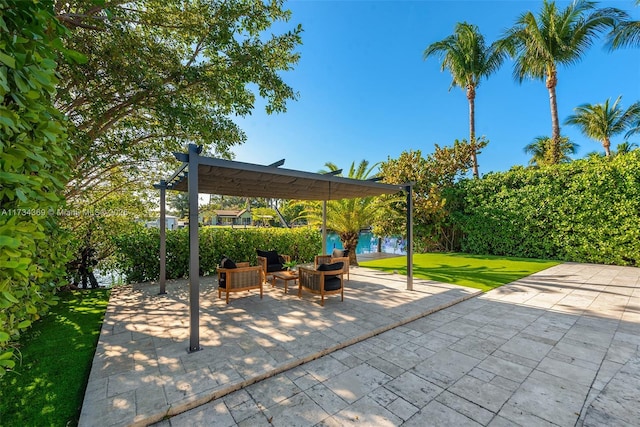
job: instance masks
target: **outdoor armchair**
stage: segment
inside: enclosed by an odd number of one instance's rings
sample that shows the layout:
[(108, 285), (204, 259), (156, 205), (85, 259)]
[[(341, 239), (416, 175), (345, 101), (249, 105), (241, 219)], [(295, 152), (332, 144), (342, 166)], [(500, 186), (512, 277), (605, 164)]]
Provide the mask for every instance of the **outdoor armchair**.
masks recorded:
[(258, 265), (262, 267), (264, 275), (264, 280), (269, 280), (270, 273), (281, 271), (285, 270), (283, 263), (290, 262), (291, 258), (289, 255), (285, 255), (279, 254), (275, 250), (271, 251), (267, 251), (257, 250), (257, 259)]
[(217, 268), (218, 280), (218, 297), (221, 298), (222, 291), (226, 293), (226, 303), (229, 304), (229, 294), (233, 292), (248, 291), (252, 289), (259, 289), (261, 300), (263, 296), (263, 284), (265, 280), (263, 270), (261, 266), (250, 266), (248, 262), (244, 262), (235, 264), (235, 268), (232, 267), (233, 262), (229, 263), (222, 262), (228, 268), (222, 267)]
[(343, 263), (337, 262), (330, 264), (322, 264), (316, 269), (312, 269), (304, 267), (298, 267), (298, 275), (299, 273), (298, 281), (299, 287), (297, 296), (302, 297), (302, 290), (321, 295), (321, 305), (324, 306), (324, 301), (325, 295), (340, 294), (343, 302), (344, 296)]
[(315, 265), (316, 270), (320, 264), (329, 264), (337, 262), (343, 262), (343, 271), (347, 276), (347, 280), (350, 280), (349, 273), (350, 268), (349, 257), (349, 250), (340, 250), (334, 249), (332, 254), (326, 255), (319, 255), (315, 257), (314, 265)]

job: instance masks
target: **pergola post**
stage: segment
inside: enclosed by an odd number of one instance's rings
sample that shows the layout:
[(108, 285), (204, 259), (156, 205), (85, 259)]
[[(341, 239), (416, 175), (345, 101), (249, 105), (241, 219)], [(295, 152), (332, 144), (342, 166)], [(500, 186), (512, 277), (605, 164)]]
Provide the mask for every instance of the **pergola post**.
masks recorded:
[(166, 294), (166, 194), (167, 184), (165, 180), (161, 180), (159, 185), (156, 187), (160, 189), (160, 222), (159, 226), (160, 230), (160, 269), (159, 284), (160, 286), (159, 295)]
[(407, 237), (406, 241), (407, 261), (407, 290), (413, 291), (413, 212), (412, 189), (412, 185), (406, 185), (407, 199)]
[(188, 154), (188, 186), (189, 208), (189, 252), (190, 256), (189, 271), (189, 278), (190, 282), (189, 289), (190, 329), (190, 342), (188, 352), (193, 352), (201, 350), (199, 342), (199, 235), (198, 212), (198, 183), (199, 179), (198, 172), (200, 147), (190, 143)]
[(322, 210), (322, 255), (328, 254), (327, 249), (327, 232), (326, 221), (327, 201), (325, 200), (323, 201)]

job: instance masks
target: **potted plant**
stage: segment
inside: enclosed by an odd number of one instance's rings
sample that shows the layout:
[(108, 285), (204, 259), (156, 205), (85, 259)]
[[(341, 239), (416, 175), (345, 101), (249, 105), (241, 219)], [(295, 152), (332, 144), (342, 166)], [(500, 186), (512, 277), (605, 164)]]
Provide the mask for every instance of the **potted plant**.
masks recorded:
[(291, 271), (296, 269), (297, 263), (297, 262), (293, 260), (291, 261), (286, 262), (282, 265), (288, 270)]

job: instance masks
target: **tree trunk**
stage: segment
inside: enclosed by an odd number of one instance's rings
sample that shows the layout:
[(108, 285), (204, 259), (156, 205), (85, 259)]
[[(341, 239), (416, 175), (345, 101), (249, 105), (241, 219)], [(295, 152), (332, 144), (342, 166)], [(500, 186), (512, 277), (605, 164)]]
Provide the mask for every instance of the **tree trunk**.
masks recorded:
[(604, 148), (606, 157), (609, 157), (610, 155), (610, 140), (609, 138), (605, 138), (602, 143)]
[(472, 154), (472, 165), (473, 175), (475, 179), (479, 178), (478, 166), (477, 159), (477, 149), (475, 143), (475, 87), (472, 85), (467, 85), (467, 96), (469, 104), (469, 116), (470, 138), (470, 143), (473, 149)]
[(359, 238), (359, 232), (344, 232), (340, 234), (340, 238), (342, 243), (345, 250), (349, 250), (349, 259), (350, 265), (355, 266), (359, 265), (357, 261), (356, 253), (356, 249), (358, 244)]
[(561, 156), (560, 149), (560, 128), (558, 116), (557, 101), (556, 96), (557, 74), (555, 69), (551, 69), (548, 73), (546, 84), (549, 94), (550, 107), (552, 123), (552, 139), (550, 160), (552, 164), (558, 164)]

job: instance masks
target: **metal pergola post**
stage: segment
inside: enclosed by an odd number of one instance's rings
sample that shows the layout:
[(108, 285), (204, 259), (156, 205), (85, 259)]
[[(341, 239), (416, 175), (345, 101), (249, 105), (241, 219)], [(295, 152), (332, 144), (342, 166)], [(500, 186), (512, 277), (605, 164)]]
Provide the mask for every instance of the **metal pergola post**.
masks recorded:
[(166, 194), (167, 184), (165, 180), (161, 180), (159, 184), (153, 187), (160, 189), (160, 222), (159, 226), (160, 230), (160, 267), (159, 284), (160, 286), (159, 295), (166, 294)]
[(190, 144), (188, 154), (188, 186), (189, 208), (189, 248), (190, 253), (189, 274), (189, 298), (190, 320), (190, 341), (188, 350), (190, 353), (201, 350), (199, 342), (199, 235), (198, 212), (198, 184), (199, 180), (198, 173), (200, 148), (194, 144)]
[(407, 193), (407, 237), (406, 241), (407, 261), (407, 290), (413, 291), (413, 212), (412, 189), (412, 185), (407, 185), (405, 189)]
[(327, 232), (326, 221), (327, 201), (325, 200), (323, 201), (322, 210), (322, 255), (328, 254), (327, 249)]

